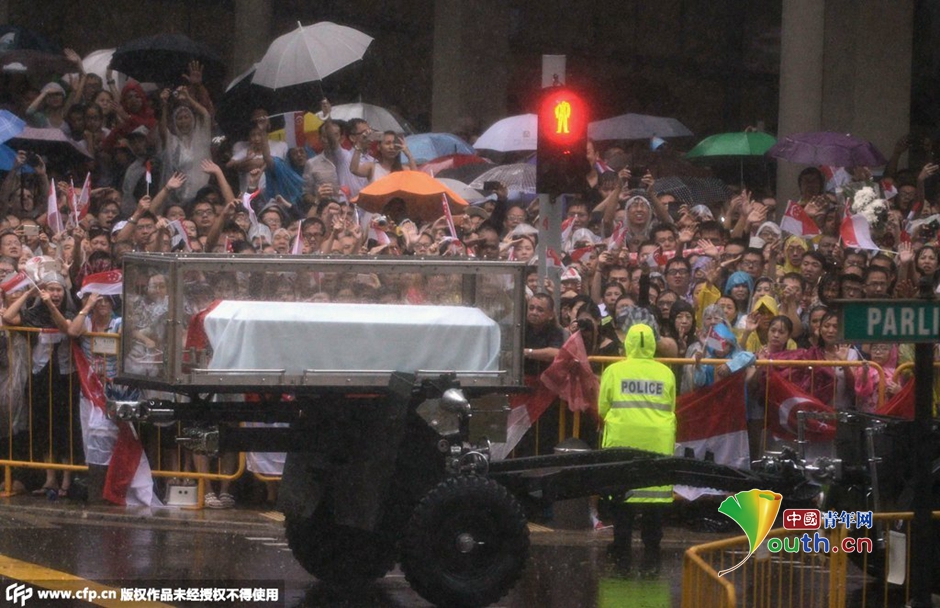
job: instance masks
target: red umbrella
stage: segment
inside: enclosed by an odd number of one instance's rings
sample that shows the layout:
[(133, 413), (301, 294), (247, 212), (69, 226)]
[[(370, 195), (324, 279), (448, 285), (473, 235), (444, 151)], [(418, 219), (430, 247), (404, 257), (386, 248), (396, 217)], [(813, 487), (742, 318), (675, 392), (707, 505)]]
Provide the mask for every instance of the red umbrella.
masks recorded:
[(440, 157), (429, 161), (419, 166), (418, 170), (429, 174), (435, 177), (442, 171), (468, 165), (483, 164), (492, 164), (491, 161), (476, 155), (466, 154), (452, 154)]

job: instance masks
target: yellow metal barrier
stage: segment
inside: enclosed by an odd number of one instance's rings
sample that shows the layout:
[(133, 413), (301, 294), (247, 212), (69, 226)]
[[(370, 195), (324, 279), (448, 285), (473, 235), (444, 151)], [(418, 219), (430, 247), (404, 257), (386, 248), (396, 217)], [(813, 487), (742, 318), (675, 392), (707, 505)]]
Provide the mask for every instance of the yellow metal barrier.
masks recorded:
[[(48, 453), (36, 454), (34, 434), (38, 432), (49, 433), (48, 440), (50, 447), (56, 438), (52, 422), (55, 387), (50, 379), (48, 405), (48, 429), (34, 429), (34, 413), (41, 404), (35, 403), (33, 380), (30, 370), (33, 354), (32, 340), (28, 339), (28, 334), (43, 334), (43, 329), (19, 327), (3, 327), (8, 333), (6, 392), (5, 398), (7, 435), (0, 438), (0, 443), (6, 443), (4, 453), (0, 453), (0, 466), (3, 470), (2, 480), (4, 485), (0, 497), (6, 497), (14, 494), (13, 481), (13, 468), (81, 472), (88, 472), (81, 456), (82, 442), (80, 435), (76, 437), (72, 431), (80, 432), (78, 421), (73, 418), (79, 415), (78, 381), (73, 373), (68, 376), (69, 403), (68, 438), (68, 456), (65, 462), (44, 462), (51, 459)], [(216, 473), (201, 473), (179, 470), (179, 467), (163, 468), (164, 454), (158, 429), (156, 453), (151, 452), (153, 477), (192, 479), (196, 481), (198, 488), (198, 507), (203, 507), (206, 483), (210, 481), (233, 481), (241, 477), (246, 470), (246, 455), (240, 452), (236, 470), (229, 474), (221, 472), (221, 463)], [(14, 408), (26, 408), (18, 413), (25, 413), (26, 437), (13, 436)], [(14, 367), (11, 357), (23, 356), (22, 367), (16, 368), (20, 372), (25, 371), (25, 375), (17, 379), (11, 377)], [(82, 337), (115, 339), (120, 346), (121, 335), (105, 333), (86, 333)], [(176, 462), (182, 464), (184, 455), (182, 448), (174, 448), (176, 452)], [(11, 345), (16, 336), (27, 336), (14, 349)], [(72, 353), (69, 348), (69, 367), (73, 368)], [(15, 453), (26, 453), (26, 458), (14, 458)], [(88, 362), (94, 367), (102, 362)]]
[[(864, 530), (857, 538), (870, 538), (877, 552), (879, 529), (884, 534), (886, 555), (893, 542), (904, 542), (905, 562), (904, 583), (900, 585), (883, 584), (888, 575), (886, 560), (869, 561), (869, 553), (860, 553), (860, 562), (856, 566), (845, 551), (828, 553), (782, 552), (773, 553), (766, 549), (766, 539), (760, 549), (738, 569), (723, 577), (718, 577), (718, 572), (739, 562), (748, 552), (748, 539), (744, 535), (690, 547), (684, 554), (682, 580), (682, 608), (734, 608), (738, 606), (810, 608), (816, 606), (829, 608), (891, 606), (909, 604), (910, 539), (908, 522), (913, 518), (912, 512), (899, 513), (874, 513), (873, 528)], [(832, 530), (819, 530), (820, 535), (828, 538), (832, 546), (841, 546), (849, 531), (840, 526)], [(805, 532), (779, 528), (771, 531), (767, 539), (801, 537)], [(883, 567), (877, 572), (868, 573), (876, 563)], [(935, 511), (932, 518), (940, 520), (940, 511)], [(888, 529), (896, 532), (900, 537), (887, 533)]]

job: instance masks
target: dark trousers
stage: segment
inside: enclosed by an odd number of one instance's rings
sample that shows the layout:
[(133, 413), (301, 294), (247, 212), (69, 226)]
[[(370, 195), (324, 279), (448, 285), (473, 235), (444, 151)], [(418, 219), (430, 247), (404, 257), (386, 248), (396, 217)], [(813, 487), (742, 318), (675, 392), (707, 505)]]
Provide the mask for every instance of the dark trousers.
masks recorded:
[(663, 535), (662, 528), (662, 510), (665, 504), (650, 503), (646, 504), (617, 502), (612, 508), (613, 514), (614, 536), (613, 549), (628, 556), (632, 545), (632, 534), (634, 521), (637, 515), (640, 515), (641, 538), (644, 545), (645, 553), (658, 553)]

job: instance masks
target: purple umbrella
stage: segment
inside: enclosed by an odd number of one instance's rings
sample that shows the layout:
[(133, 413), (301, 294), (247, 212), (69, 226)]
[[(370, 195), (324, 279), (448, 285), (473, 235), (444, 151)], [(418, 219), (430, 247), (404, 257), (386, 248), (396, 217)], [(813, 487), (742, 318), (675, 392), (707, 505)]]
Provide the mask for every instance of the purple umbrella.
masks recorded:
[(781, 139), (766, 152), (768, 156), (786, 160), (793, 163), (813, 165), (828, 165), (842, 167), (871, 166), (880, 166), (886, 164), (887, 160), (871, 142), (846, 134), (831, 132), (809, 132), (790, 135)]

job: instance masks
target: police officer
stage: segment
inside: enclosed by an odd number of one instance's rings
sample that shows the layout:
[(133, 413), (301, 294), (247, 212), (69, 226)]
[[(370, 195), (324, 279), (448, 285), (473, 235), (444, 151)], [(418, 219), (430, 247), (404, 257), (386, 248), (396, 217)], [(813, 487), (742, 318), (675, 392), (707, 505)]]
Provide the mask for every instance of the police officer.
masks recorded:
[[(599, 412), (604, 424), (602, 448), (630, 447), (668, 455), (674, 454), (676, 430), (675, 403), (676, 397), (675, 376), (668, 367), (653, 360), (656, 349), (656, 338), (653, 330), (648, 324), (636, 323), (629, 328), (625, 340), (626, 360), (610, 365), (603, 374), (600, 387)], [(614, 500), (614, 541), (608, 551), (621, 565), (630, 567), (632, 527), (636, 514), (641, 515), (641, 534), (644, 545), (643, 570), (652, 573), (658, 572), (660, 560), (660, 544), (662, 537), (662, 505), (673, 502), (672, 486), (658, 486), (631, 490), (626, 493), (626, 501)]]

